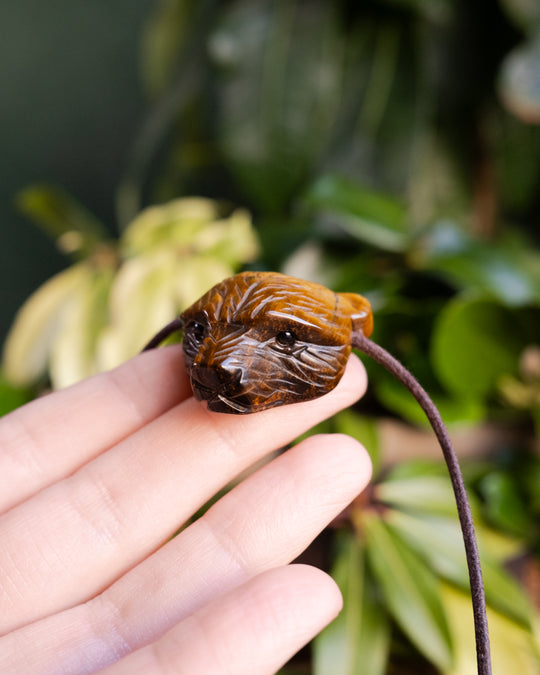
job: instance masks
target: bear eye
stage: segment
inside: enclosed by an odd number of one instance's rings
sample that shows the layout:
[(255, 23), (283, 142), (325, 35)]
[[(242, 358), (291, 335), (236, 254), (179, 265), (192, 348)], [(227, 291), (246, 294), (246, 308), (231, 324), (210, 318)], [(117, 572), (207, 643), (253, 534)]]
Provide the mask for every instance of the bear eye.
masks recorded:
[(189, 329), (191, 335), (195, 342), (199, 343), (199, 344), (203, 342), (206, 336), (207, 332), (206, 326), (199, 322), (194, 321), (190, 324)]
[(297, 339), (295, 333), (289, 330), (285, 330), (278, 333), (275, 338), (278, 345), (282, 347), (289, 348), (293, 346)]

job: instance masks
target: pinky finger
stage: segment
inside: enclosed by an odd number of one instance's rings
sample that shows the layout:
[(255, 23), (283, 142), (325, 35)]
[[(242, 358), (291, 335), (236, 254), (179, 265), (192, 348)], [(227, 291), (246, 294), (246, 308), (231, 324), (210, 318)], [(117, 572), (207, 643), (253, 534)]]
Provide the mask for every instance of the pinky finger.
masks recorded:
[(191, 675), (195, 673), (211, 673), (215, 675), (272, 675), (338, 614), (342, 604), (340, 592), (331, 578), (316, 568), (303, 565), (292, 565), (267, 571), (252, 579), (242, 586), (209, 604), (168, 632), (157, 642), (135, 652), (102, 672), (108, 675)]

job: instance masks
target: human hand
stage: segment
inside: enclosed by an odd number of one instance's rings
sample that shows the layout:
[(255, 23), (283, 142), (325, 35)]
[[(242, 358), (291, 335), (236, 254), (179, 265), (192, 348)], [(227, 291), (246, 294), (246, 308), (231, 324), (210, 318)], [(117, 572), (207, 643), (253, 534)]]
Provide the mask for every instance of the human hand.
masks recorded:
[(52, 675), (105, 672), (109, 675), (144, 673), (263, 675), (273, 673), (337, 614), (342, 604), (338, 589), (326, 574), (309, 566), (288, 565), (365, 486), (372, 472), (368, 456), (355, 440), (342, 435), (310, 437), (245, 478), (201, 517), (172, 539), (173, 533), (227, 483), (258, 460), (358, 398), (366, 387), (365, 371), (354, 355), (339, 386), (323, 398), (245, 416), (210, 413), (192, 397), (178, 347), (149, 351), (114, 370), (35, 401), (0, 420), (0, 673)]

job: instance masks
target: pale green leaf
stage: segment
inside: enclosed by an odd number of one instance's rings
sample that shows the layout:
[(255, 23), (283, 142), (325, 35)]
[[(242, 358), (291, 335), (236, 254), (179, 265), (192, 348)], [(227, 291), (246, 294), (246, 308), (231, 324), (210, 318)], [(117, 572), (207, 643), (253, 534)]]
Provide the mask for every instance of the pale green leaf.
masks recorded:
[(52, 344), (50, 356), (50, 377), (54, 388), (66, 387), (97, 372), (96, 354), (97, 342), (101, 332), (106, 325), (107, 317), (108, 298), (114, 272), (112, 268), (104, 268), (95, 270), (85, 278), (77, 294), (70, 299), (66, 306), (57, 335)]
[[(385, 512), (384, 519), (399, 535), (424, 558), (430, 568), (449, 581), (469, 592), (469, 579), (465, 555), (462, 532), (457, 519), (446, 518), (419, 511), (411, 513), (390, 509)], [(485, 551), (482, 534), (483, 530), (477, 527), (486, 598), (489, 604), (525, 626), (530, 624), (532, 610), (520, 587), (494, 558)]]
[(238, 209), (227, 218), (215, 221), (207, 225), (194, 234), (193, 241), (193, 247), (195, 251), (216, 257), (223, 262), (237, 267), (240, 263), (253, 261), (259, 252), (258, 241), (251, 223), (251, 219), (247, 211)]
[(175, 252), (178, 258), (187, 259), (192, 256), (212, 256), (229, 265), (236, 267), (255, 258), (259, 250), (257, 238), (248, 213), (240, 208), (227, 217), (220, 217), (220, 208), (216, 201), (200, 198), (182, 198), (163, 205), (148, 207), (125, 230), (122, 241), (122, 249), (126, 257), (145, 255), (161, 247)]
[(191, 251), (194, 238), (202, 228), (215, 220), (219, 214), (219, 208), (218, 203), (205, 198), (194, 197), (179, 199), (146, 208), (126, 227), (122, 239), (122, 250), (126, 256), (130, 256), (149, 253), (154, 247), (176, 247), (179, 253), (185, 255)]
[(125, 262), (117, 274), (112, 286), (110, 298), (110, 323), (99, 339), (97, 356), (99, 370), (105, 370), (111, 368), (139, 353), (149, 339), (176, 316), (177, 310), (174, 287), (177, 270), (175, 252), (162, 249), (145, 256), (139, 256)]
[(360, 542), (353, 534), (347, 533), (342, 535), (339, 549), (331, 574), (341, 589), (344, 604), (342, 611), (336, 620), (325, 629), (315, 640), (313, 646), (313, 675), (385, 675), (388, 656), (390, 629), (388, 617), (376, 598), (376, 586), (365, 563), (365, 553)]
[(421, 558), (375, 514), (365, 513), (362, 522), (366, 532), (368, 557), (373, 574), (380, 586), (388, 608), (396, 621), (418, 650), (441, 669), (451, 668), (453, 657), (451, 637), (439, 594), (439, 583), (432, 572)]
[(435, 475), (414, 476), (391, 480), (386, 480), (374, 486), (376, 500), (400, 509), (424, 509), (432, 513), (455, 516), (456, 512), (455, 498), (449, 478)]
[(234, 269), (224, 261), (214, 257), (194, 255), (175, 262), (176, 270), (172, 280), (172, 286), (176, 305), (179, 313), (194, 302), (213, 286), (224, 279), (234, 274)]
[(72, 300), (76, 298), (92, 273), (88, 264), (80, 263), (59, 273), (46, 282), (33, 293), (20, 309), (4, 345), (3, 362), (4, 375), (12, 383), (19, 386), (28, 386), (45, 374), (50, 350), (62, 323), (63, 315)]
[[(490, 635), (493, 675), (509, 675), (515, 673), (522, 675), (538, 675), (540, 663), (539, 658), (540, 646), (531, 633), (504, 616), (488, 608), (488, 622)], [(473, 619), (470, 607), (470, 598), (450, 586), (442, 584), (440, 595), (449, 623), (454, 645), (455, 659), (453, 666), (444, 669), (444, 675), (476, 675), (477, 671)]]

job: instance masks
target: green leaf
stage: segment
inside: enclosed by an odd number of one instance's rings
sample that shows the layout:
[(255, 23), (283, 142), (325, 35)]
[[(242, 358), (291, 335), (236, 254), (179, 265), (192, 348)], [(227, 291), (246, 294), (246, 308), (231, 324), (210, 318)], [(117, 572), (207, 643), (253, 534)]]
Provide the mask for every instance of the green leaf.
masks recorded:
[(412, 459), (395, 465), (394, 465), (387, 474), (385, 479), (386, 481), (399, 480), (422, 477), (426, 476), (430, 477), (434, 476), (446, 479), (448, 478), (447, 469), (444, 463), (441, 459), (437, 460), (433, 459)]
[(402, 509), (424, 509), (432, 513), (455, 516), (457, 512), (453, 490), (449, 478), (444, 476), (415, 475), (398, 479), (385, 480), (375, 485), (374, 490), (374, 495), (377, 500), (392, 507)]
[(377, 598), (376, 585), (365, 563), (365, 553), (361, 544), (353, 533), (343, 533), (339, 541), (339, 550), (335, 560), (331, 574), (340, 588), (344, 602), (342, 611), (336, 620), (331, 624), (313, 641), (313, 675), (385, 675), (388, 656), (390, 629), (387, 615), (381, 608)]
[(54, 388), (64, 388), (98, 372), (96, 353), (98, 341), (108, 319), (108, 306), (109, 294), (114, 274), (114, 269), (105, 267), (92, 269), (79, 288), (77, 294), (72, 296), (65, 306), (57, 334), (52, 343), (50, 352), (49, 367), (51, 381)]
[(441, 669), (447, 669), (451, 667), (453, 659), (451, 636), (439, 594), (439, 584), (432, 572), (421, 558), (375, 514), (367, 513), (363, 517), (362, 522), (366, 532), (368, 557), (373, 574), (379, 583), (389, 610), (400, 627), (421, 653)]
[(304, 182), (326, 147), (332, 134), (341, 99), (345, 50), (335, 3), (271, 2), (255, 2), (240, 0), (226, 6), (209, 41), (210, 54), (216, 67), (218, 84), (217, 127), (220, 145), (228, 166), (241, 189), (268, 214), (282, 213), (285, 206)]
[(161, 94), (172, 82), (174, 77), (177, 73), (177, 66), (179, 57), (185, 49), (187, 40), (191, 32), (195, 2), (191, 0), (162, 0), (154, 5), (144, 28), (142, 47), (142, 72), (143, 80), (149, 93), (154, 96)]
[[(447, 580), (457, 585), (469, 594), (469, 579), (462, 534), (457, 517), (453, 519), (419, 511), (410, 513), (390, 508), (385, 514), (384, 519), (427, 563), (430, 568)], [(483, 544), (483, 530), (477, 526), (485, 591), (488, 604), (497, 609), (524, 626), (530, 626), (532, 610), (520, 587), (504, 569), (501, 564), (485, 551)]]
[[(405, 420), (421, 427), (430, 428), (430, 424), (424, 412), (410, 393), (396, 378), (383, 376), (378, 378), (375, 384), (378, 397), (383, 404), (391, 410), (397, 413)], [(485, 407), (480, 400), (468, 398), (430, 395), (446, 424), (477, 423), (485, 418)]]
[(484, 499), (484, 511), (490, 523), (498, 528), (518, 536), (527, 538), (536, 525), (532, 515), (528, 511), (527, 505), (524, 501), (516, 482), (511, 476), (501, 471), (492, 471), (483, 478), (479, 485), (479, 489)]
[(457, 396), (469, 398), (486, 396), (495, 390), (498, 379), (505, 374), (513, 374), (517, 372), (520, 351), (523, 345), (515, 327), (515, 317), (512, 311), (494, 302), (483, 300), (470, 300), (458, 298), (445, 306), (436, 323), (432, 340), (432, 362), (438, 376), (445, 386)]
[(537, 303), (540, 290), (539, 255), (523, 237), (507, 234), (496, 244), (489, 244), (472, 238), (451, 222), (439, 222), (427, 232), (414, 254), (413, 262), (419, 267), (439, 273), (459, 288), (471, 292), (475, 292), (483, 297), (496, 300), (510, 307), (520, 307)]
[(109, 237), (105, 227), (87, 210), (63, 189), (46, 185), (35, 185), (26, 188), (17, 195), (17, 206), (24, 214), (36, 222), (56, 243), (59, 249), (64, 253), (70, 254), (77, 258), (83, 258), (93, 253), (99, 245), (104, 243)]
[(384, 513), (384, 519), (398, 535), (402, 538), (425, 559), (429, 567), (445, 578), (459, 585), (467, 591), (469, 587), (469, 582), (462, 534), (457, 518), (450, 518), (417, 511), (412, 513), (396, 509), (390, 509)]
[(406, 212), (402, 203), (387, 195), (335, 175), (327, 175), (318, 180), (309, 190), (305, 197), (305, 204), (331, 214), (332, 219), (355, 238), (387, 251), (403, 251), (408, 243), (408, 234), (406, 230)]
[(31, 400), (32, 396), (31, 392), (27, 389), (14, 386), (10, 383), (0, 374), (0, 417), (23, 405)]

